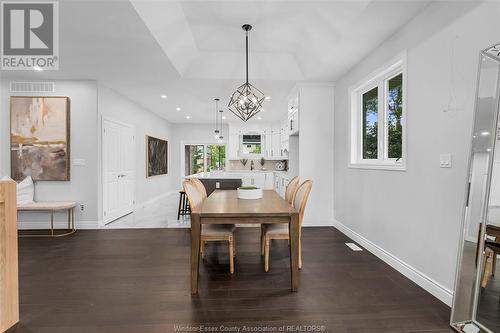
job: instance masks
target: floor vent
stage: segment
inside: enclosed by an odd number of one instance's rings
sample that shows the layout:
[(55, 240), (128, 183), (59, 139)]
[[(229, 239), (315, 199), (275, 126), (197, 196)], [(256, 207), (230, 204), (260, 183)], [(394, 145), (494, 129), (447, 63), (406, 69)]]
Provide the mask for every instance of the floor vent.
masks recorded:
[(363, 251), (363, 249), (356, 244), (354, 243), (345, 243), (351, 250), (356, 251)]
[(10, 92), (15, 93), (51, 93), (55, 92), (55, 87), (54, 82), (16, 82), (12, 81), (10, 84)]

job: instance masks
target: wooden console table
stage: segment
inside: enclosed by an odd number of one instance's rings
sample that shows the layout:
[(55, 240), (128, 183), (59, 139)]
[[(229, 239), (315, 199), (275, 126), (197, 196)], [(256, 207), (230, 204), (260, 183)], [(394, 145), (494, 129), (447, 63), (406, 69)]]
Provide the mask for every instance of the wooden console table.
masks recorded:
[(17, 229), (16, 206), (16, 182), (10, 181), (0, 181), (0, 332), (4, 332), (19, 321), (19, 296), (18, 273), (18, 248)]
[[(27, 204), (17, 206), (17, 212), (48, 212), (50, 215), (50, 219), (49, 221), (50, 225), (49, 234), (31, 234), (25, 233), (18, 235), (21, 237), (60, 237), (69, 235), (75, 233), (76, 231), (74, 220), (74, 209), (76, 206), (76, 202), (68, 201), (62, 202), (35, 202)], [(66, 232), (55, 232), (54, 225), (54, 213), (57, 211), (62, 211), (67, 209), (67, 218), (68, 228), (66, 229), (62, 229)]]

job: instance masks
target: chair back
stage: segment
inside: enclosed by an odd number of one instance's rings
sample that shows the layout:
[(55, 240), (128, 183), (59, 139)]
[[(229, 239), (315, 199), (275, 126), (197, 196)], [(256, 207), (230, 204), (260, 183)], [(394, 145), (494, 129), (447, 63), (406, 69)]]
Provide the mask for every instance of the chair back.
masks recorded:
[(300, 179), (297, 175), (290, 180), (285, 193), (285, 199), (288, 203), (293, 204), (296, 191), (299, 185)]
[(202, 198), (203, 200), (207, 198), (207, 193), (205, 187), (201, 181), (199, 179), (195, 178), (192, 178), (190, 179), (192, 183), (198, 190), (202, 196)]
[(185, 192), (188, 199), (191, 210), (192, 211), (199, 209), (204, 200), (202, 194), (192, 182), (188, 180), (184, 180), (186, 181), (183, 181), (183, 187)]
[(311, 180), (306, 180), (300, 185), (296, 191), (295, 197), (294, 199), (293, 206), (298, 210), (299, 214), (299, 222), (300, 226), (302, 226), (302, 222), (305, 210), (311, 189), (312, 189), (313, 181)]

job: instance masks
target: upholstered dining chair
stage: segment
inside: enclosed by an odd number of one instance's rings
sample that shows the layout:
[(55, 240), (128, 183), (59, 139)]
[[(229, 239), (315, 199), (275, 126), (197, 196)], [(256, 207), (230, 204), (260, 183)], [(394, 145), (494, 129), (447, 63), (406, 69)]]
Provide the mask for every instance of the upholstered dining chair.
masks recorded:
[[(235, 224), (202, 224), (200, 242), (200, 253), (203, 260), (205, 256), (205, 252), (206, 242), (211, 241), (227, 241), (229, 249), (230, 274), (234, 274), (234, 267), (235, 245), (234, 236)], [(184, 192), (185, 191), (191, 208), (191, 212), (198, 210), (201, 206), (206, 197), (206, 192), (197, 187), (195, 182), (186, 179), (183, 183)]]
[[(301, 231), (304, 214), (310, 192), (312, 188), (313, 182), (312, 180), (305, 180), (297, 189), (294, 196), (293, 205), (298, 211), (299, 215), (299, 268), (302, 268), (302, 250)], [(270, 241), (273, 239), (289, 240), (289, 228), (288, 224), (264, 224), (264, 269), (267, 273), (269, 269)]]
[[(285, 192), (285, 200), (292, 205), (293, 205), (293, 199), (295, 195), (295, 193), (298, 187), (300, 179), (299, 176), (295, 176), (289, 182)], [(261, 255), (264, 255), (265, 245), (265, 239), (264, 237), (265, 229), (267, 225), (265, 224), (261, 224)]]

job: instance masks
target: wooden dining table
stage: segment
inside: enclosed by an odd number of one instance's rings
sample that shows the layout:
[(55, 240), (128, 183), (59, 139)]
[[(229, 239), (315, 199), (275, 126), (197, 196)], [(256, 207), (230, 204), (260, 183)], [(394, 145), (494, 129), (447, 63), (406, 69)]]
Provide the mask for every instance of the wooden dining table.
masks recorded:
[(263, 198), (251, 200), (238, 199), (236, 190), (217, 190), (210, 195), (202, 204), (197, 207), (192, 208), (191, 217), (191, 293), (195, 295), (198, 291), (201, 224), (275, 224), (285, 223), (289, 225), (290, 243), (290, 261), (291, 283), (291, 291), (297, 291), (299, 286), (299, 243), (300, 231), (298, 211), (282, 198), (274, 190), (263, 190)]

